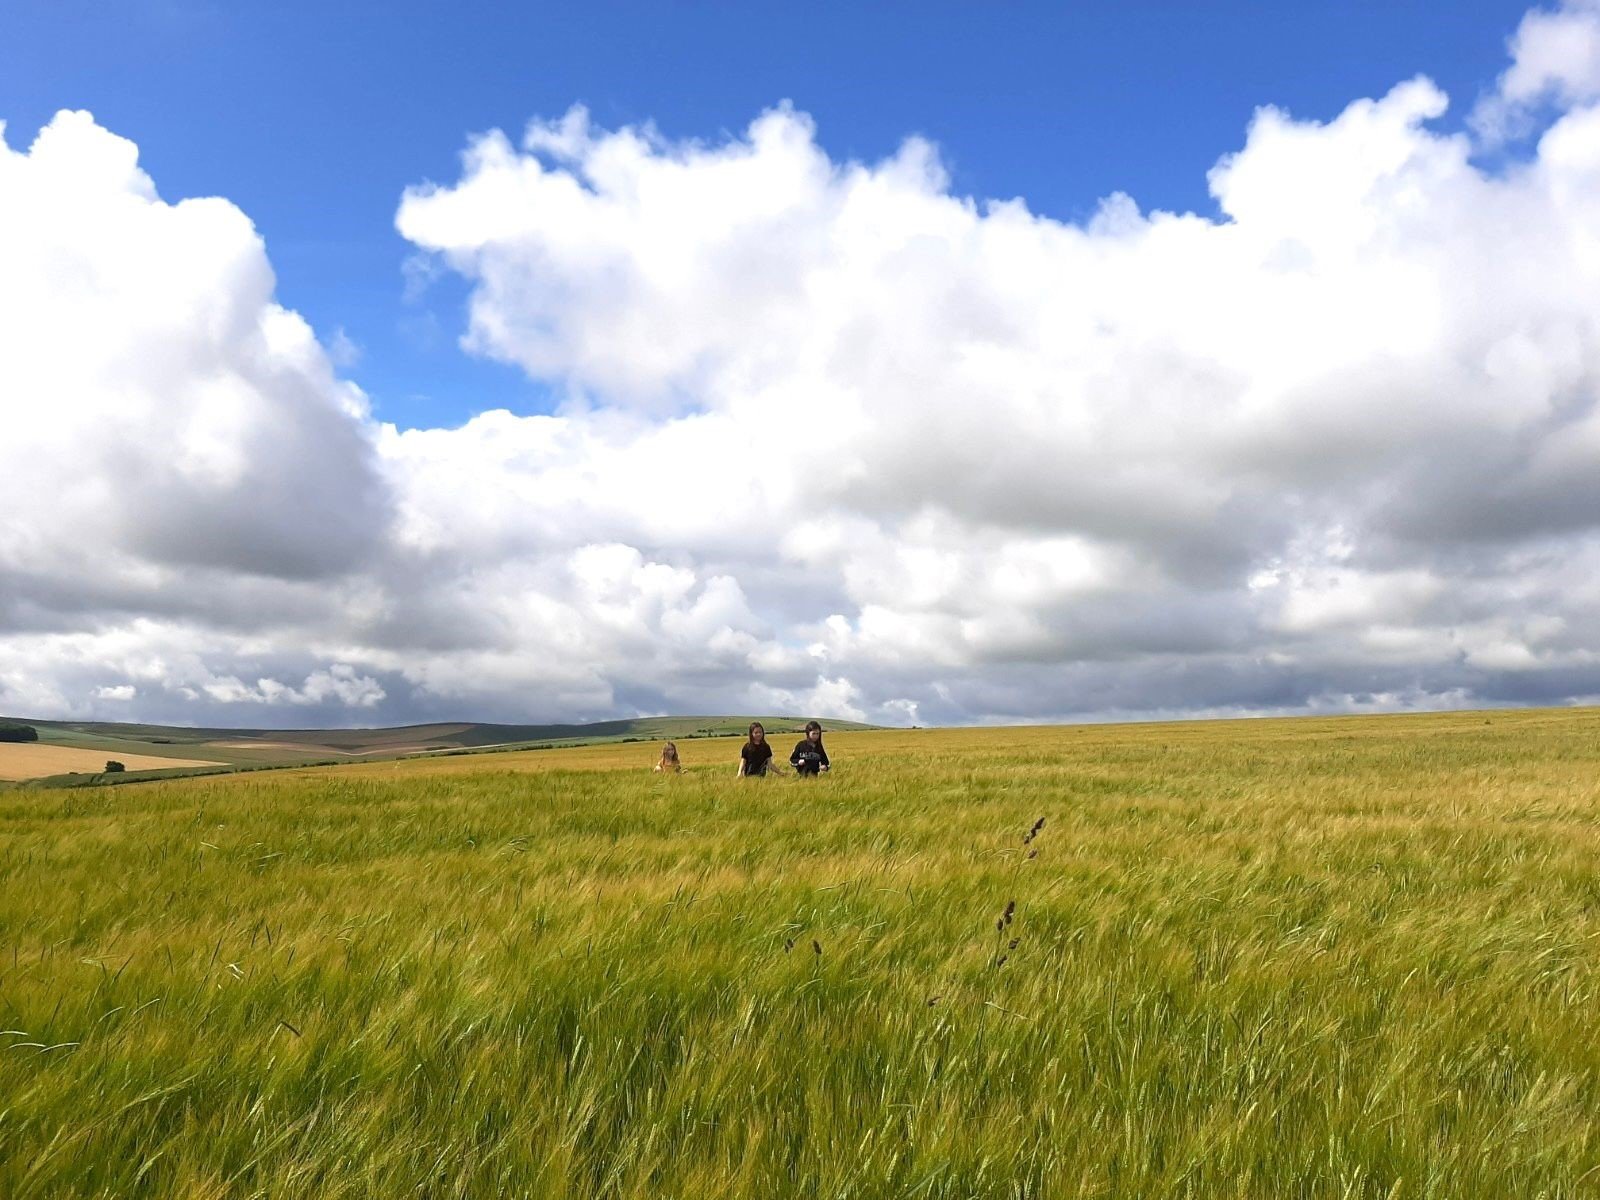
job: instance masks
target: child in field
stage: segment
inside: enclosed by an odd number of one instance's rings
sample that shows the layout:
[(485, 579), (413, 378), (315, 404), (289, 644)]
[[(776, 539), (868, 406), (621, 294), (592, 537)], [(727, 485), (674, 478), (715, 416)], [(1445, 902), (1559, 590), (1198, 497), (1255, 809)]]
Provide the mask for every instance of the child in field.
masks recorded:
[(830, 762), (822, 741), (822, 727), (814, 719), (805, 726), (805, 736), (795, 747), (790, 757), (790, 761), (801, 777), (817, 776), (820, 772), (830, 770)]
[(681, 773), (683, 769), (680, 763), (677, 749), (674, 742), (669, 741), (664, 744), (660, 758), (653, 770), (658, 773)]
[(765, 776), (774, 765), (772, 761), (772, 749), (766, 741), (764, 727), (758, 722), (754, 722), (749, 726), (747, 743), (741, 748), (740, 762), (737, 773), (739, 777), (750, 777)]

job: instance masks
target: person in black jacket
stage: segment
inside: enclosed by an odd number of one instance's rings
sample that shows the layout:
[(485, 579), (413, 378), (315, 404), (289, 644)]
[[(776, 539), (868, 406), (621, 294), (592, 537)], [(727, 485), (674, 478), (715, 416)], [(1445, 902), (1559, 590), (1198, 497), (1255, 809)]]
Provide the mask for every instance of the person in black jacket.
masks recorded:
[(790, 761), (800, 776), (815, 776), (830, 769), (829, 759), (822, 741), (822, 728), (819, 723), (813, 720), (805, 725), (805, 736), (795, 747), (790, 757)]

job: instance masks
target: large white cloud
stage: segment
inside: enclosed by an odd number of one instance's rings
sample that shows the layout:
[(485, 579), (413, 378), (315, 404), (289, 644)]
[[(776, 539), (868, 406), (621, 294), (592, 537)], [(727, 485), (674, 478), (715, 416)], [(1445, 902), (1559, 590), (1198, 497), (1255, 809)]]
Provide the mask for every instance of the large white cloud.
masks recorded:
[[(307, 324), (272, 302), (273, 278), (261, 241), (241, 211), (219, 198), (164, 204), (137, 165), (135, 147), (98, 127), (86, 113), (62, 113), (42, 131), (28, 155), (0, 149), (0, 371), (4, 371), (6, 470), (0, 477), (1, 551), (14, 566), (76, 557), (115, 571), (123, 558), (287, 578), (323, 578), (364, 555), (381, 535), (386, 504), (361, 419), (366, 409), (359, 391), (335, 379)], [(72, 537), (51, 536), (56, 523)], [(303, 536), (314, 520), (320, 536)]]
[[(193, 697), (310, 704), (342, 692), (316, 675), (298, 690), (271, 679), (255, 690), (218, 685), (234, 655), (287, 654), (382, 552), (393, 507), (361, 393), (336, 377), (306, 322), (273, 302), (274, 280), (263, 245), (245, 215), (224, 199), (191, 199), (168, 205), (138, 166), (136, 148), (81, 113), (62, 112), (25, 152), (0, 147), (0, 708), (37, 713), (117, 711), (146, 689), (180, 702)], [(368, 705), (372, 692), (343, 686), (342, 695)]]
[[(780, 106), (721, 143), (675, 143), (646, 129), (596, 130), (583, 113), (472, 141), (457, 182), (409, 189), (396, 218), (403, 235), (472, 285), (465, 350), (513, 363), (567, 400), (554, 416), (487, 412), (455, 430), (377, 427), (298, 318), (274, 306), (265, 254), (241, 213), (220, 200), (162, 204), (122, 143), (80, 116), (58, 117), (29, 154), (0, 153), (0, 248), (43, 245), (0, 283), (0, 312), (19, 351), (0, 355), (6, 419), (22, 387), (41, 397), (0, 454), (0, 522), (0, 709), (171, 712), (570, 717), (782, 706), (898, 721), (1571, 701), (1600, 692), (1600, 88), (1584, 64), (1597, 10), (1583, 3), (1528, 18), (1511, 43), (1512, 64), (1466, 135), (1437, 131), (1446, 98), (1420, 78), (1317, 124), (1266, 108), (1210, 176), (1218, 217), (1147, 212), (1119, 194), (1083, 225), (952, 194), (934, 147), (916, 139), (880, 164), (832, 161), (804, 115)], [(1507, 158), (1502, 140), (1537, 119), (1541, 136)]]

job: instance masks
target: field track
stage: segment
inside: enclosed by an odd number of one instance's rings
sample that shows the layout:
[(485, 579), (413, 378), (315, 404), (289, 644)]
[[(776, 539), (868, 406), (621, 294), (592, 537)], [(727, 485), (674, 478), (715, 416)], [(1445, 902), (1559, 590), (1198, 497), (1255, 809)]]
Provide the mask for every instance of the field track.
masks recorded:
[(0, 792), (0, 1197), (579, 1197), (1234, 1198), (1600, 1197), (1600, 711), (1586, 710), (1135, 726), (830, 734), (831, 778), (735, 780), (736, 740), (681, 744), (689, 775), (653, 776), (653, 743), (341, 765), (81, 790)]

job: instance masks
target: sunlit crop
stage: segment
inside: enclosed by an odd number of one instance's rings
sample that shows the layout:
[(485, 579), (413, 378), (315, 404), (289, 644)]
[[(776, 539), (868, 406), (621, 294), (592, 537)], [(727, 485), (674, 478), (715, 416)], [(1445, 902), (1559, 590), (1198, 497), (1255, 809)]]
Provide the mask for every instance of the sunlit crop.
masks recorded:
[(0, 792), (0, 1196), (359, 1197), (1581, 1197), (1600, 1191), (1600, 713), (1575, 711), (1375, 719), (828, 735), (835, 771), (820, 780), (735, 780), (736, 741), (686, 743), (686, 776), (652, 775), (652, 744), (359, 765), (80, 790)]

